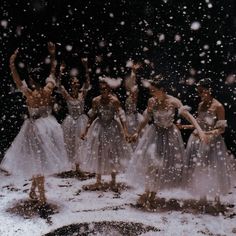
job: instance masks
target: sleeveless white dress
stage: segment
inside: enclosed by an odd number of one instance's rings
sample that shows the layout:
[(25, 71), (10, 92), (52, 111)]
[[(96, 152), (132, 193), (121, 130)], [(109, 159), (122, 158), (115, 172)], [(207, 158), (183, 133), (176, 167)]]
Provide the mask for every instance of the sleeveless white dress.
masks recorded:
[[(219, 195), (228, 193), (230, 189), (230, 181), (231, 175), (230, 158), (227, 152), (227, 149), (223, 137), (220, 135), (212, 139), (209, 144), (201, 142), (198, 136), (192, 133), (188, 141), (187, 146), (186, 172), (187, 172), (188, 187), (196, 194), (201, 196), (212, 195)], [(210, 111), (200, 111), (197, 120), (199, 124), (204, 131), (210, 131), (216, 128), (225, 127), (227, 124), (225, 120), (217, 120), (216, 112)]]
[(65, 144), (68, 156), (71, 162), (74, 164), (80, 163), (80, 157), (82, 141), (80, 137), (83, 132), (84, 132), (86, 125), (88, 121), (88, 117), (84, 114), (84, 100), (80, 99), (69, 99), (71, 100), (67, 100), (67, 104), (69, 113), (65, 119), (62, 124), (62, 127), (64, 135)]
[(89, 115), (92, 116), (97, 115), (97, 117), (92, 124), (88, 132), (87, 137), (84, 143), (82, 150), (83, 160), (81, 163), (81, 169), (88, 172), (100, 174), (104, 175), (111, 174), (112, 170), (119, 172), (124, 171), (130, 158), (131, 154), (131, 147), (126, 141), (124, 137), (122, 128), (120, 122), (116, 120), (117, 115), (114, 106), (111, 104), (104, 105), (100, 104), (97, 110), (90, 110)]
[[(153, 111), (148, 114), (150, 120), (152, 118), (153, 122), (145, 131), (143, 135), (140, 139), (137, 147), (134, 153), (129, 166), (128, 172), (127, 172), (129, 180), (132, 184), (150, 191), (156, 192), (161, 189), (177, 187), (180, 187), (182, 182), (183, 166), (186, 154), (183, 141), (179, 129), (174, 125), (175, 107), (169, 107), (168, 110), (160, 110), (155, 104)], [(185, 109), (184, 106), (179, 109)]]

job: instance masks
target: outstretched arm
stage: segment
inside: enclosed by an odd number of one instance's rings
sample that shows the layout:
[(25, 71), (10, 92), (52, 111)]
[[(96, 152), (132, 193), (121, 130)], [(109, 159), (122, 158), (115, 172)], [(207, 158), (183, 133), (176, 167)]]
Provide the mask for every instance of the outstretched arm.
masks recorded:
[(88, 91), (90, 87), (90, 79), (89, 72), (88, 63), (88, 59), (86, 58), (82, 58), (81, 60), (83, 65), (85, 69), (85, 81), (82, 89), (83, 93), (83, 97), (86, 97)]
[(58, 82), (57, 84), (59, 85), (57, 85), (59, 89), (59, 90), (66, 101), (67, 100), (71, 99), (71, 96), (70, 95), (63, 85), (61, 85), (61, 77), (64, 73), (66, 66), (64, 62), (62, 62), (61, 66), (60, 64), (60, 69), (58, 77)]
[(12, 77), (18, 89), (22, 91), (25, 96), (30, 95), (32, 91), (27, 87), (26, 83), (23, 83), (21, 79), (15, 66), (15, 60), (19, 51), (17, 48), (14, 53), (11, 56), (9, 61), (9, 65), (11, 72)]
[(50, 59), (51, 67), (50, 74), (51, 74), (55, 75), (56, 67), (56, 57), (55, 59), (56, 49), (55, 44), (51, 42), (48, 42), (48, 51), (50, 55)]
[(133, 66), (131, 68), (131, 73), (130, 77), (126, 80), (125, 84), (126, 88), (128, 91), (132, 91), (133, 89), (136, 85), (137, 84), (136, 79), (136, 74), (137, 70), (141, 67), (141, 64), (137, 63), (138, 64), (133, 64)]
[(14, 53), (11, 56), (9, 62), (10, 64), (9, 65), (11, 72), (11, 74), (15, 83), (16, 83), (18, 89), (20, 89), (23, 85), (22, 81), (21, 80), (17, 70), (15, 66), (15, 60), (17, 56), (18, 52), (18, 49), (16, 49)]
[(46, 87), (45, 85), (44, 89), (46, 92), (52, 93), (53, 90), (56, 85), (56, 79), (55, 75), (56, 67), (55, 52), (56, 52), (55, 44), (51, 42), (48, 42), (48, 50), (50, 55), (51, 65), (50, 75), (49, 76), (46, 80)]

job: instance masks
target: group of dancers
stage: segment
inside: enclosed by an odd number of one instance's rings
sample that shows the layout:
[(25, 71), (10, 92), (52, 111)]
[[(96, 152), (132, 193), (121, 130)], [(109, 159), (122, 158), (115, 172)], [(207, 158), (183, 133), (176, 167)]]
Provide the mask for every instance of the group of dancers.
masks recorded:
[[(232, 186), (231, 179), (233, 170), (231, 160), (222, 136), (227, 125), (224, 108), (222, 104), (213, 97), (212, 82), (209, 78), (198, 81), (197, 88), (201, 101), (198, 107), (198, 114), (196, 119), (190, 114), (188, 106), (184, 106), (178, 98), (172, 96), (167, 93), (168, 81), (160, 76), (145, 81), (151, 95), (146, 109), (143, 114), (138, 113), (137, 106), (139, 89), (136, 79), (136, 74), (140, 66), (139, 64), (133, 64), (130, 77), (124, 82), (128, 96), (123, 109), (118, 98), (113, 92), (107, 77), (99, 80), (100, 95), (93, 99), (91, 108), (86, 115), (84, 109), (85, 98), (91, 86), (87, 59), (82, 59), (82, 63), (85, 69), (85, 81), (81, 87), (79, 79), (72, 75), (70, 79), (70, 91), (66, 90), (60, 79), (65, 70), (65, 64), (60, 65), (60, 74), (56, 75), (56, 47), (51, 41), (48, 45), (51, 61), (51, 70), (44, 86), (40, 86), (34, 78), (33, 74), (28, 75), (30, 79), (28, 83), (20, 78), (15, 65), (18, 49), (10, 58), (10, 66), (11, 74), (16, 85), (26, 98), (29, 114), (19, 133), (6, 153), (1, 163), (0, 168), (15, 176), (33, 180), (28, 196), (42, 205), (46, 204), (45, 187), (45, 176), (68, 171), (75, 167), (77, 172), (82, 174), (87, 172), (96, 174), (96, 183), (84, 186), (84, 190), (102, 190), (106, 183), (111, 190), (117, 190), (116, 175), (125, 172), (128, 183), (143, 189), (144, 193), (137, 199), (137, 204), (146, 207), (151, 207), (155, 200), (157, 193), (164, 189), (183, 188), (198, 195), (202, 199), (212, 195), (219, 203), (221, 195), (227, 194)], [(68, 104), (68, 114), (61, 126), (52, 115), (53, 100), (52, 93), (56, 87)], [(188, 141), (186, 149), (181, 136), (180, 129), (192, 129), (193, 131)], [(190, 123), (189, 125), (174, 124), (176, 111)], [(111, 175), (111, 182), (105, 183), (102, 179), (102, 175)]]

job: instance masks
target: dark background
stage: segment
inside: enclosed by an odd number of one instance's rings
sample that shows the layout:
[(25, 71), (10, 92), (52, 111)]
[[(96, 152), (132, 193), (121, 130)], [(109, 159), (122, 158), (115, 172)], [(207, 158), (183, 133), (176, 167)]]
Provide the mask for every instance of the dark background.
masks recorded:
[[(232, 0), (201, 0), (197, 1), (193, 0), (132, 0), (111, 1), (97, 0), (91, 1), (43, 0), (23, 1), (25, 0), (5, 1), (1, 0), (0, 51), (1, 106), (0, 125), (0, 159), (18, 132), (24, 120), (24, 116), (27, 112), (23, 96), (16, 90), (9, 71), (8, 61), (12, 52), (19, 46), (20, 51), (17, 64), (22, 79), (27, 79), (27, 68), (34, 68), (39, 66), (44, 69), (41, 77), (44, 81), (48, 74), (49, 66), (44, 59), (48, 56), (46, 43), (50, 40), (57, 43), (57, 59), (59, 63), (63, 60), (66, 62), (68, 71), (73, 68), (78, 68), (81, 81), (83, 81), (84, 73), (80, 60), (84, 55), (88, 57), (91, 71), (90, 73), (93, 86), (86, 101), (86, 110), (90, 108), (92, 98), (98, 94), (98, 76), (105, 74), (115, 77), (125, 78), (130, 72), (125, 63), (130, 59), (143, 62), (143, 68), (139, 71), (138, 76), (140, 91), (138, 108), (141, 112), (145, 108), (149, 93), (141, 85), (141, 80), (159, 73), (163, 73), (169, 82), (169, 93), (180, 98), (186, 104), (192, 106), (194, 112), (199, 101), (194, 86), (188, 83), (189, 79), (198, 80), (205, 77), (210, 77), (214, 82), (215, 97), (224, 104), (229, 125), (225, 134), (225, 139), (228, 147), (236, 156), (236, 82), (226, 83), (226, 78), (230, 75), (235, 75), (236, 47), (236, 34), (236, 2)], [(55, 98), (61, 109), (55, 115), (60, 123), (65, 116), (66, 110), (65, 103), (55, 91)], [(124, 104), (126, 95), (123, 87), (115, 91)], [(197, 30), (192, 30), (190, 25), (194, 22), (199, 22), (201, 27)], [(190, 133), (183, 133), (185, 141)], [(99, 63), (98, 58), (102, 59)]]

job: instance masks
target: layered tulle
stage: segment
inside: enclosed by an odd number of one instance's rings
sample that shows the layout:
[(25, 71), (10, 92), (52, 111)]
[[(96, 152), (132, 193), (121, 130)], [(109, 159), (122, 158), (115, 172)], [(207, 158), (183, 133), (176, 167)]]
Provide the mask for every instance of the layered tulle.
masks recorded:
[(19, 133), (16, 137), (11, 146), (7, 151), (4, 158), (1, 163), (1, 169), (3, 169), (11, 174), (13, 174), (19, 177), (28, 178), (38, 175), (49, 175), (60, 172), (70, 170), (71, 165), (68, 160), (67, 155), (64, 144), (63, 133), (61, 127), (53, 116), (49, 115), (36, 119), (26, 119)]
[(67, 115), (67, 116), (63, 122), (62, 126), (64, 135), (65, 144), (68, 156), (71, 162), (71, 163), (75, 164), (80, 163), (80, 157), (82, 141), (80, 137), (83, 132), (84, 132), (86, 125), (88, 121), (88, 117), (84, 114), (82, 114), (76, 119), (74, 119), (71, 115)]
[(120, 124), (117, 120), (113, 119), (106, 122), (98, 117), (92, 124), (85, 140), (80, 154), (82, 155), (81, 169), (85, 171), (91, 172), (104, 175), (109, 174), (113, 171), (119, 172), (124, 171), (130, 158), (131, 154), (131, 147), (127, 144)]
[(178, 129), (173, 125), (166, 128), (157, 126), (152, 123), (145, 131), (139, 142), (134, 154), (131, 160), (128, 171), (128, 178), (131, 182), (133, 184), (139, 187), (146, 188), (147, 190), (156, 192), (157, 191), (165, 188), (180, 187), (182, 180), (183, 165), (183, 161), (185, 157), (185, 151), (184, 146), (181, 135)]
[(198, 136), (194, 134), (191, 134), (187, 146), (186, 176), (188, 188), (195, 194), (202, 196), (210, 195), (214, 196), (223, 194), (227, 194), (230, 190), (231, 186), (230, 182), (231, 178), (232, 170), (231, 162), (229, 154), (227, 153), (227, 149), (222, 136), (215, 137), (209, 143), (205, 143), (201, 142)]

